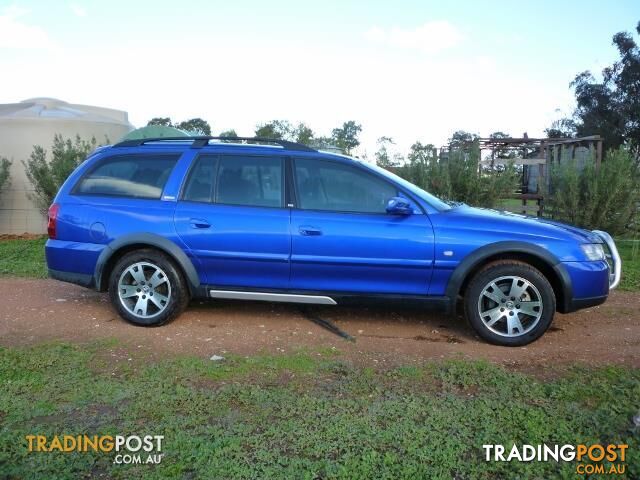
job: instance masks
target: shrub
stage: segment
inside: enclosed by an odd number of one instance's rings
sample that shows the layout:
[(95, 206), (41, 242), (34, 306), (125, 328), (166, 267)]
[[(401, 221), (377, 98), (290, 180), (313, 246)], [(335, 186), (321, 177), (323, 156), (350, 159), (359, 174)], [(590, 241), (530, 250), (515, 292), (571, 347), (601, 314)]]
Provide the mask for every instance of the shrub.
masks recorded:
[(457, 149), (450, 151), (447, 159), (439, 159), (435, 150), (422, 151), (419, 155), (409, 155), (409, 164), (397, 169), (399, 175), (429, 192), (447, 201), (460, 201), (474, 206), (490, 208), (495, 207), (499, 199), (513, 194), (517, 185), (518, 178), (515, 167), (511, 164), (492, 167), (482, 167), (480, 161), (480, 150), (476, 147), (467, 150)]
[(564, 221), (583, 228), (604, 230), (613, 235), (621, 234), (637, 228), (638, 206), (640, 199), (640, 172), (638, 164), (630, 152), (623, 147), (608, 152), (598, 169), (593, 158), (588, 159), (583, 169), (579, 169), (573, 160), (554, 165), (550, 173), (550, 189), (547, 201), (548, 211), (554, 219)]
[(55, 135), (51, 152), (51, 159), (47, 161), (47, 152), (42, 146), (34, 146), (29, 159), (23, 162), (27, 176), (34, 189), (34, 193), (29, 196), (41, 212), (45, 214), (62, 184), (78, 165), (95, 149), (97, 144), (94, 137), (88, 142), (76, 136), (75, 140), (65, 139), (60, 135)]
[(9, 182), (9, 170), (11, 163), (8, 159), (4, 157), (0, 157), (0, 193), (3, 189)]

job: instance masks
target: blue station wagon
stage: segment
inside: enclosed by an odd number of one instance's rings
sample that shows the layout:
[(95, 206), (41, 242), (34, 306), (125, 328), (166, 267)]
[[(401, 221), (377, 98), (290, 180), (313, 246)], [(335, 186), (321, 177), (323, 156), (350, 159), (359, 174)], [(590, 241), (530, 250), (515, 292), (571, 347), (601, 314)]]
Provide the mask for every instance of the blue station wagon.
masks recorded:
[(247, 138), (186, 137), (131, 140), (97, 149), (66, 179), (49, 210), (46, 256), (50, 277), (108, 292), (114, 307), (124, 319), (136, 325), (159, 326), (178, 316), (193, 297), (335, 305), (352, 302), (394, 301), (412, 302), (453, 315), (462, 305), (467, 321), (482, 338), (497, 345), (520, 346), (536, 340), (547, 330), (557, 310), (564, 313), (603, 303), (621, 278), (621, 262), (613, 239), (605, 232), (589, 231), (542, 219), (447, 203), (382, 168), (353, 158), (319, 151), (303, 145), (280, 140)]

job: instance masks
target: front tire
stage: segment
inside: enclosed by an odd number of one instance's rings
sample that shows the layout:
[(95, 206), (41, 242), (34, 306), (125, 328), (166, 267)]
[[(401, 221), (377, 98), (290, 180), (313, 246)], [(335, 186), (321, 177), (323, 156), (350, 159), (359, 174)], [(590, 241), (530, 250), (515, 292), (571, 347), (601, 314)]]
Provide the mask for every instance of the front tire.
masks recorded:
[(181, 272), (167, 255), (152, 249), (141, 249), (126, 254), (116, 264), (111, 273), (109, 281), (109, 293), (111, 301), (121, 317), (130, 323), (140, 326), (159, 326), (165, 324), (179, 315), (189, 302), (189, 292)]
[(556, 301), (552, 286), (542, 273), (530, 265), (516, 261), (505, 261), (491, 264), (476, 274), (469, 283), (464, 302), (466, 318), (474, 329), (482, 338), (491, 343), (506, 346), (520, 346), (528, 344), (542, 336), (552, 323), (556, 308)]

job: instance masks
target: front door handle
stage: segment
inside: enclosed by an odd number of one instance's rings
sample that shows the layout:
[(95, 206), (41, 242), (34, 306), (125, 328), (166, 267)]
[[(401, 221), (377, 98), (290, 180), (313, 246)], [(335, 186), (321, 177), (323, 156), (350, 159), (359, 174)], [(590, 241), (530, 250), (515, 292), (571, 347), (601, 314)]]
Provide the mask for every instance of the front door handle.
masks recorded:
[(190, 218), (190, 223), (192, 228), (201, 229), (211, 228), (211, 225), (207, 220), (195, 218)]
[(305, 225), (301, 225), (299, 228), (299, 233), (304, 236), (317, 236), (322, 235), (322, 231), (318, 228), (313, 226)]

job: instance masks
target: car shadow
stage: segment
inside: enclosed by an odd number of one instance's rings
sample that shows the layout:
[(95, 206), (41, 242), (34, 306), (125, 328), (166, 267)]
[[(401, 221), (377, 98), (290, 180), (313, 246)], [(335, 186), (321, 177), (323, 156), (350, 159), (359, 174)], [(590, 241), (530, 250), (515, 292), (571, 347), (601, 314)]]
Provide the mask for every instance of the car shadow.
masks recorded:
[(188, 312), (207, 314), (215, 312), (229, 318), (241, 316), (254, 318), (262, 322), (272, 318), (283, 320), (305, 319), (347, 340), (360, 337), (387, 339), (401, 339), (431, 342), (464, 343), (478, 340), (460, 313), (454, 316), (422, 309), (418, 306), (378, 303), (374, 306), (339, 306), (308, 305), (250, 301), (218, 300), (197, 299), (191, 302)]

